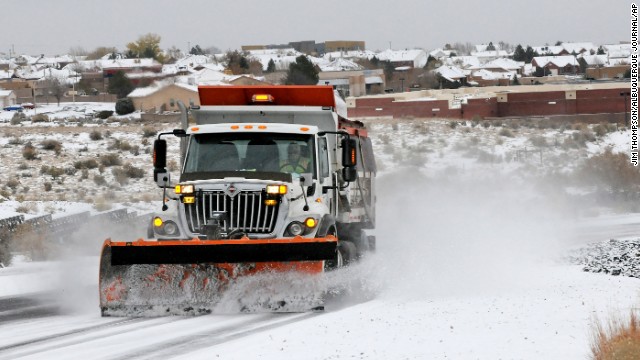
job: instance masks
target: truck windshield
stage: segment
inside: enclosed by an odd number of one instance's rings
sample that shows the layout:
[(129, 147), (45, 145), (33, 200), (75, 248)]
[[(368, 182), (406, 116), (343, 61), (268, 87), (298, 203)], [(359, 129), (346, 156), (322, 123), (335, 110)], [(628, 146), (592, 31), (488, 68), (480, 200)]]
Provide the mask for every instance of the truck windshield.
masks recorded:
[(231, 172), (235, 171), (254, 172), (269, 172), (288, 173), (294, 176), (303, 173), (312, 173), (315, 179), (315, 160), (314, 141), (312, 136), (306, 135), (274, 133), (218, 133), (214, 134), (200, 134), (192, 136), (183, 173), (210, 172)]

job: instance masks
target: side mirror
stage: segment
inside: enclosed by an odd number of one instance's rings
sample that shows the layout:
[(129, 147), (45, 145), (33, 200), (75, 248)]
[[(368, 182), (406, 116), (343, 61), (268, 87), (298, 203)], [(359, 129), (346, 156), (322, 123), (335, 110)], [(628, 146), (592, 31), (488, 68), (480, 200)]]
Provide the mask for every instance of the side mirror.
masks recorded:
[(356, 180), (357, 178), (357, 172), (356, 167), (352, 166), (350, 167), (344, 167), (342, 170), (342, 177), (343, 181), (348, 182), (352, 182)]
[(342, 152), (342, 164), (344, 168), (351, 167), (355, 167), (357, 163), (357, 158), (356, 153), (357, 143), (355, 139), (343, 138), (341, 142)]
[(167, 145), (166, 140), (160, 139), (154, 140), (153, 157), (153, 165), (155, 170), (164, 169), (166, 168), (166, 159)]

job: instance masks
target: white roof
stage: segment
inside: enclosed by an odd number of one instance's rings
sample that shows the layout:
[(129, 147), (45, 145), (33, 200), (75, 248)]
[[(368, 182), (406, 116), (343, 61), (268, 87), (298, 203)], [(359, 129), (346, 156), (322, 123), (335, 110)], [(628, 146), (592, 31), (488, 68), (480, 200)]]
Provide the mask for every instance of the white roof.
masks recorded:
[(426, 55), (425, 51), (421, 49), (394, 50), (388, 49), (377, 54), (376, 56), (379, 60), (386, 61), (396, 62), (403, 61), (414, 61), (420, 57)]
[(561, 46), (552, 46), (544, 45), (546, 46), (532, 47), (532, 49), (540, 55), (553, 54), (559, 54), (564, 48)]
[(598, 49), (590, 42), (582, 42), (580, 43), (562, 43), (562, 48), (566, 50), (570, 54), (574, 52), (577, 54), (584, 50), (588, 52), (592, 50), (596, 51)]
[(461, 68), (471, 68), (475, 67), (480, 68), (480, 60), (475, 56), (455, 56), (453, 57), (449, 57), (444, 59), (444, 64), (451, 66), (455, 66)]
[(6, 90), (0, 89), (0, 97), (6, 97), (10, 96), (13, 92), (12, 90)]
[(604, 66), (608, 64), (608, 59), (607, 55), (585, 55), (581, 57), (583, 58), (587, 65), (594, 66)]
[(507, 70), (518, 70), (523, 67), (525, 63), (512, 60), (508, 58), (499, 58), (493, 60), (486, 63), (481, 67), (486, 68), (499, 68)]
[(536, 63), (538, 67), (543, 67), (551, 63), (559, 67), (564, 67), (570, 65), (577, 66), (578, 64), (575, 56), (571, 55), (567, 55), (565, 56), (546, 56), (534, 57), (533, 59)]
[(322, 71), (343, 71), (362, 70), (363, 67), (352, 61), (342, 58), (338, 58), (326, 64), (320, 66)]
[(137, 88), (132, 91), (128, 96), (133, 98), (138, 97), (143, 97), (147, 96), (167, 87), (172, 85), (177, 86), (190, 91), (197, 92), (198, 91), (197, 86), (190, 85), (182, 83), (177, 83), (162, 81), (158, 81), (149, 86), (142, 88)]
[(379, 76), (370, 76), (365, 78), (365, 83), (368, 84), (382, 84), (384, 83), (383, 79)]
[(450, 81), (455, 81), (456, 79), (465, 78), (465, 72), (461, 69), (457, 67), (453, 66), (450, 66), (444, 65), (440, 67), (433, 71), (439, 74), (446, 79)]

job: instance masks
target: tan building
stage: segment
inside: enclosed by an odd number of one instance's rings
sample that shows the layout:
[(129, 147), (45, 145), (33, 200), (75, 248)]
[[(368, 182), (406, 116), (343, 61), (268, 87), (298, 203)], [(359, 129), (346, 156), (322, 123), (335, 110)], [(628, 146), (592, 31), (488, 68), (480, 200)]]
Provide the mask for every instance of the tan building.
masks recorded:
[(630, 65), (619, 65), (617, 66), (604, 67), (592, 68), (587, 68), (585, 72), (585, 78), (590, 79), (607, 79), (622, 78), (624, 77), (624, 73), (630, 69)]
[(372, 70), (337, 71), (320, 72), (318, 85), (331, 85), (338, 90), (342, 91), (345, 96), (350, 96), (357, 97), (366, 95), (383, 91), (385, 87), (385, 77), (383, 69), (376, 69)]
[(325, 41), (325, 53), (335, 52), (342, 51), (356, 51), (360, 50), (361, 51), (365, 50), (365, 41)]
[[(187, 106), (194, 105), (199, 106), (199, 98), (196, 86), (181, 84), (170, 84), (136, 89), (127, 96), (133, 100), (133, 102), (136, 110), (159, 113), (167, 111), (177, 111), (179, 109), (176, 103), (179, 99)], [(173, 107), (170, 100), (174, 100)]]
[(11, 90), (4, 90), (0, 89), (0, 104), (3, 108), (7, 106), (16, 105), (17, 103), (17, 98), (15, 93)]

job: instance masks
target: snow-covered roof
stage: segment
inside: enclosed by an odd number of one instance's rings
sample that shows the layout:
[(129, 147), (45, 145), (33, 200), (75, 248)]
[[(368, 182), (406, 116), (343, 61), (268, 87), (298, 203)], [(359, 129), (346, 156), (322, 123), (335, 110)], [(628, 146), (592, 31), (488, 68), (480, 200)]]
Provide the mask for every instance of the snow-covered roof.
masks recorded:
[(103, 60), (101, 64), (101, 68), (104, 69), (128, 68), (145, 67), (162, 66), (159, 62), (152, 58), (142, 58), (138, 59), (125, 59), (107, 60)]
[(486, 69), (491, 68), (498, 68), (508, 70), (518, 70), (522, 68), (525, 63), (512, 60), (508, 58), (500, 58), (487, 62), (482, 67)]
[(458, 79), (464, 78), (466, 77), (465, 72), (461, 69), (457, 67), (453, 66), (444, 65), (434, 70), (434, 72), (439, 74), (446, 79), (450, 81), (455, 81)]
[(570, 65), (577, 66), (578, 64), (575, 56), (571, 55), (564, 56), (546, 56), (534, 57), (532, 61), (535, 61), (538, 67), (544, 67), (549, 64), (553, 64), (559, 67), (564, 67)]
[(12, 90), (6, 90), (0, 89), (0, 98), (2, 98), (10, 96), (13, 92)]
[(351, 59), (355, 58), (366, 59), (370, 59), (374, 57), (374, 56), (378, 57), (376, 52), (368, 50), (354, 50), (352, 51), (342, 51), (328, 52), (324, 54), (323, 58), (330, 61), (334, 59), (341, 58)]
[(362, 70), (363, 67), (352, 61), (342, 58), (338, 58), (325, 65), (320, 66), (322, 71), (345, 71)]
[(564, 48), (561, 46), (554, 46), (544, 45), (546, 46), (532, 47), (532, 49), (540, 55), (553, 54), (559, 54)]
[(585, 63), (589, 66), (604, 66), (608, 64), (608, 59), (607, 55), (584, 55), (580, 57), (585, 61)]
[(379, 76), (369, 76), (365, 78), (365, 84), (382, 84), (384, 83), (383, 79)]
[(493, 51), (484, 51), (472, 52), (471, 55), (480, 58), (492, 58), (507, 57), (508, 55), (507, 51), (503, 50), (497, 50)]
[(382, 61), (398, 62), (413, 61), (411, 62), (419, 61), (420, 63), (416, 64), (417, 67), (421, 67), (425, 65), (427, 60), (427, 56), (425, 51), (421, 49), (417, 49), (395, 50), (388, 49), (381, 52), (376, 55), (378, 59)]
[(473, 67), (480, 68), (480, 60), (475, 56), (455, 56), (453, 57), (449, 57), (444, 59), (444, 65), (455, 66), (461, 68), (475, 68)]
[(568, 52), (570, 54), (575, 52), (577, 54), (583, 51), (585, 51), (590, 52), (591, 50), (596, 51), (598, 47), (595, 47), (593, 43), (589, 42), (583, 42), (577, 43), (562, 43), (562, 48)]
[(135, 89), (127, 96), (132, 98), (143, 97), (147, 96), (170, 86), (177, 86), (190, 91), (194, 92), (198, 92), (197, 86), (183, 83), (176, 82), (176, 83), (169, 81), (158, 81), (147, 87), (137, 88)]

